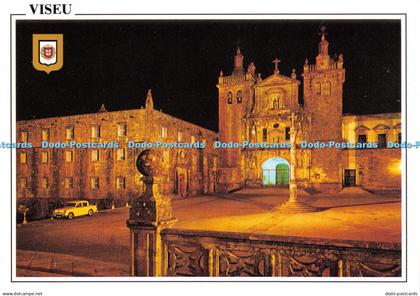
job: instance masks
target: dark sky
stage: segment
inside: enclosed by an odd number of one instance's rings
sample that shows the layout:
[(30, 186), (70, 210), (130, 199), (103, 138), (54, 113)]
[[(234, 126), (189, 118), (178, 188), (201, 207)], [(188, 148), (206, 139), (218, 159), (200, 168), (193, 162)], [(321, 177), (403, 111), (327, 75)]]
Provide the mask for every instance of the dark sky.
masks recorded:
[[(229, 20), (198, 21), (18, 21), (16, 30), (17, 100), (17, 120), (96, 112), (103, 102), (109, 111), (137, 108), (144, 104), (147, 89), (152, 88), (155, 108), (178, 117), (217, 131), (218, 119), (217, 79), (221, 69), (228, 76), (233, 68), (233, 59), (238, 43), (244, 55), (245, 68), (252, 60), (264, 78), (272, 74), (273, 68), (272, 60), (276, 57), (281, 58), (280, 73), (290, 76), (292, 68), (296, 68), (299, 80), (305, 58), (314, 63), (319, 40), (319, 28), (324, 24), (327, 28), (327, 39), (330, 43), (330, 55), (343, 53), (346, 71), (346, 80), (344, 88), (344, 113), (364, 114), (400, 111), (401, 66), (400, 21), (385, 20), (305, 21), (282, 21), (278, 20), (238, 21)], [(35, 70), (32, 66), (32, 37), (33, 33), (64, 33), (64, 67), (59, 71), (48, 74)]]

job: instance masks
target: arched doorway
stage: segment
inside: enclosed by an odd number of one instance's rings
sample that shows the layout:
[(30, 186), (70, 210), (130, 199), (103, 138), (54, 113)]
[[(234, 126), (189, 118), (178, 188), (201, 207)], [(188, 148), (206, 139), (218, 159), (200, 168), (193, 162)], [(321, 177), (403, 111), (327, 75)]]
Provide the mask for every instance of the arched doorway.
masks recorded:
[(263, 175), (262, 173), (263, 180), (262, 181), (263, 186), (288, 186), (290, 177), (289, 172), (289, 164), (287, 160), (277, 157), (276, 157), (265, 160), (262, 166)]

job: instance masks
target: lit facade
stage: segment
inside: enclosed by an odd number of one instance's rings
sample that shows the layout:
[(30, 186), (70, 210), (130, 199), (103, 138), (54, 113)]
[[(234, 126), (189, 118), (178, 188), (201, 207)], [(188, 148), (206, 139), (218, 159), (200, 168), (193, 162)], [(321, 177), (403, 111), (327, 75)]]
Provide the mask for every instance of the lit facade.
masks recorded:
[[(226, 76), (221, 72), (218, 80), (219, 98), (219, 137), (221, 142), (290, 143), (291, 115), (296, 113), (298, 120), (296, 178), (299, 186), (326, 192), (337, 192), (345, 186), (361, 186), (368, 189), (399, 190), (401, 185), (400, 161), (401, 157), (401, 149), (389, 149), (385, 147), (388, 141), (401, 142), (401, 113), (393, 113), (358, 116), (342, 115), (343, 87), (345, 80), (344, 56), (339, 55), (337, 59), (330, 58), (328, 51), (329, 44), (323, 32), (319, 46), (319, 53), (313, 66), (306, 60), (303, 66), (303, 105), (299, 104), (298, 98), (300, 83), (294, 69), (290, 76), (280, 75), (278, 68), (279, 59), (274, 60), (274, 73), (265, 79), (255, 72), (256, 66), (251, 62), (245, 71), (243, 64), (243, 56), (238, 48), (234, 61), (234, 70), (230, 76)], [(250, 149), (242, 147), (220, 150), (220, 189), (228, 191), (247, 186), (287, 186), (289, 182), (290, 152), (289, 147)], [(334, 148), (314, 149), (305, 148), (301, 141), (309, 143), (374, 142), (379, 144), (379, 149), (338, 149)]]

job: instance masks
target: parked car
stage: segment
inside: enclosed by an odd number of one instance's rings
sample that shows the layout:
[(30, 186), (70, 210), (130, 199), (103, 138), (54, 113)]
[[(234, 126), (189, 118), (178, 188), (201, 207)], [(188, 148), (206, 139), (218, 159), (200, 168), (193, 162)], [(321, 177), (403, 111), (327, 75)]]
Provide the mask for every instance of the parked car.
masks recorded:
[(84, 200), (75, 200), (73, 201), (69, 201), (65, 203), (64, 207), (56, 209), (53, 212), (53, 218), (64, 218), (73, 219), (74, 217), (87, 215), (92, 217), (93, 213), (94, 213), (98, 211), (96, 205), (90, 205), (88, 201)]

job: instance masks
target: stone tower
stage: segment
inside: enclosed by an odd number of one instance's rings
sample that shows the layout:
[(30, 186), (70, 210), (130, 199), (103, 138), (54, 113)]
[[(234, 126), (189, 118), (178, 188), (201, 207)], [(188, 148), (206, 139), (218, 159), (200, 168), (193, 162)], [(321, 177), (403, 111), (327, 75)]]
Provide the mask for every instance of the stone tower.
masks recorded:
[[(330, 141), (342, 142), (342, 114), (343, 84), (345, 80), (345, 71), (343, 67), (343, 57), (341, 53), (336, 61), (330, 57), (328, 51), (329, 44), (326, 38), (325, 28), (321, 28), (321, 40), (319, 44), (319, 53), (316, 58), (316, 65), (309, 65), (307, 58), (303, 68), (304, 93), (304, 110), (309, 118), (310, 124), (310, 128), (307, 141), (312, 142), (320, 141), (326, 143)], [(314, 187), (324, 191), (329, 191), (333, 192), (341, 189), (342, 183), (341, 154), (341, 150), (333, 148), (326, 148), (324, 149), (311, 149), (310, 154), (310, 182)]]
[[(252, 87), (255, 81), (255, 67), (252, 62), (248, 67), (247, 71), (244, 70), (243, 61), (243, 55), (238, 47), (234, 60), (234, 68), (231, 76), (224, 76), (222, 71), (218, 79), (219, 101), (219, 140), (226, 143), (231, 142), (240, 143), (245, 139), (244, 135), (245, 131), (243, 119), (248, 110), (253, 95), (253, 91)], [(220, 161), (219, 182), (221, 190), (232, 190), (243, 186), (244, 178), (244, 162), (242, 152), (240, 148), (228, 148), (226, 149), (220, 149)]]

